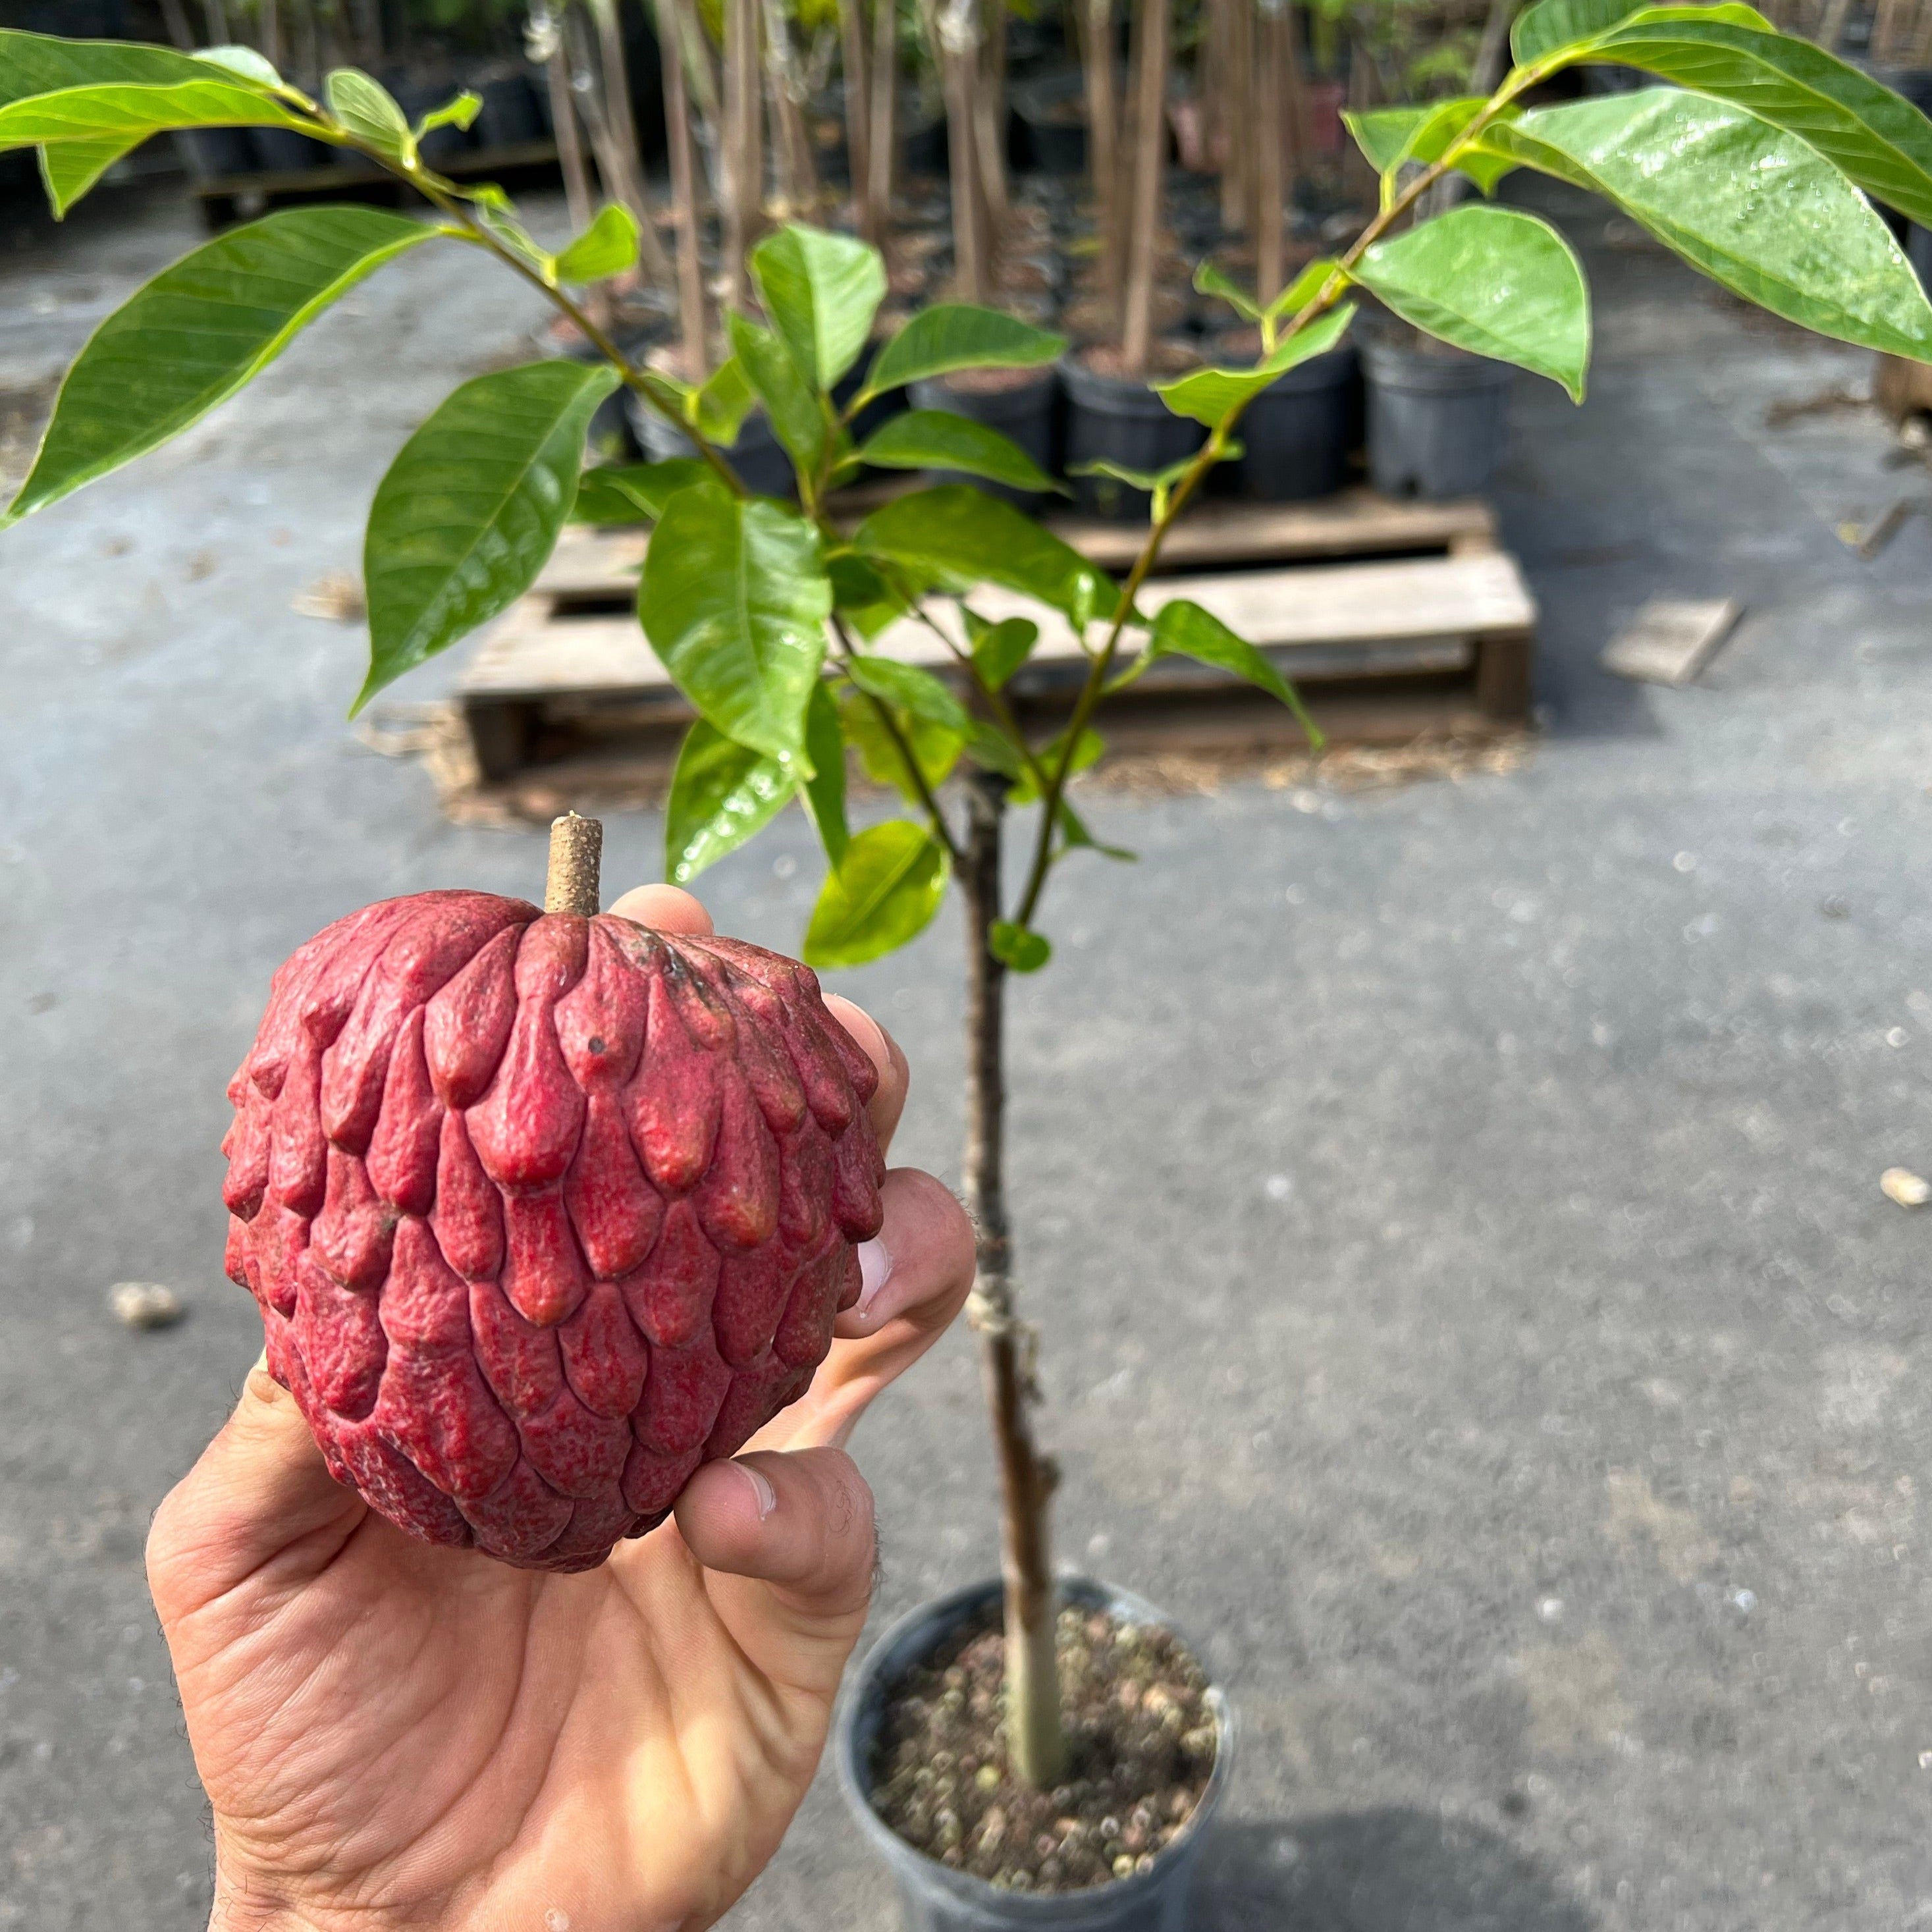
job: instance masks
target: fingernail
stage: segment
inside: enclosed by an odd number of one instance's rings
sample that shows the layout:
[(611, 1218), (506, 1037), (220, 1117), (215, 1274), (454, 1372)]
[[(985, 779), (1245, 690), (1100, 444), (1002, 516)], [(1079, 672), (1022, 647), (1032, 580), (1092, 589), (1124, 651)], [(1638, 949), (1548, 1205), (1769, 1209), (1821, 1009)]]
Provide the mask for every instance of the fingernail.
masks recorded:
[(752, 1489), (759, 1518), (761, 1521), (769, 1517), (777, 1506), (778, 1498), (774, 1488), (768, 1479), (754, 1466), (742, 1462), (736, 1462), (732, 1465), (748, 1479)]
[(882, 1240), (875, 1238), (858, 1244), (856, 1251), (861, 1271), (861, 1292), (856, 1305), (856, 1312), (862, 1317), (868, 1316), (878, 1294), (892, 1276), (893, 1262)]

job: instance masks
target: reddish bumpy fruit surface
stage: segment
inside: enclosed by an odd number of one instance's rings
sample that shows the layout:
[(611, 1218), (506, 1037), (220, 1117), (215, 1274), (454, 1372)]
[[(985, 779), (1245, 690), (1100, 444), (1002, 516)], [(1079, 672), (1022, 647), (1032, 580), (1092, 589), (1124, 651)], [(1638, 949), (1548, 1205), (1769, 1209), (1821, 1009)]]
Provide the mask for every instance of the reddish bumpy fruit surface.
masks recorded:
[(814, 974), (795, 962), (740, 942), (664, 935), (618, 917), (544, 915), (522, 901), (448, 890), (379, 903), (328, 927), (278, 972), (260, 1034), (229, 1089), (238, 1114), (227, 1138), (228, 1271), (261, 1305), (271, 1372), (297, 1400), (334, 1475), (406, 1532), (533, 1568), (584, 1569), (659, 1522), (700, 1462), (730, 1455), (807, 1384), (860, 1280), (854, 1244), (878, 1232), (883, 1165), (866, 1109), (877, 1070), (824, 1007)]

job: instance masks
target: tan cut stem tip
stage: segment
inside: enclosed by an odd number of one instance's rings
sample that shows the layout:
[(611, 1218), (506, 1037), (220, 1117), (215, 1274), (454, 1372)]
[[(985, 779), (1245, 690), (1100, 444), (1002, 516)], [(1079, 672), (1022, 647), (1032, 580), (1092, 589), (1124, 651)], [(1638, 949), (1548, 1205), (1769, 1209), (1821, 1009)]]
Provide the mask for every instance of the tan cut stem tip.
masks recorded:
[(544, 906), (546, 914), (595, 917), (600, 910), (600, 866), (603, 828), (601, 821), (570, 812), (554, 820), (551, 828)]

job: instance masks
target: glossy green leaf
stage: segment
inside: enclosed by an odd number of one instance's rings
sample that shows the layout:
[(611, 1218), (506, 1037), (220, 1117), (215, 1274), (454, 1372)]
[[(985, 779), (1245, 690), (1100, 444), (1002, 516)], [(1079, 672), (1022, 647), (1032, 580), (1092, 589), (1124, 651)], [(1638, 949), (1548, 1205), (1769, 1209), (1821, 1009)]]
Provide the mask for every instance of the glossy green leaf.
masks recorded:
[(1827, 336), (1922, 360), (1932, 358), (1932, 305), (1885, 223), (1846, 178), (1806, 143), (1735, 106), (1676, 88), (1657, 88), (1538, 110), (1486, 132), (1483, 141), (1514, 160), (1603, 195), (1694, 266), (1748, 300)]
[(737, 744), (701, 718), (692, 724), (681, 746), (666, 804), (665, 877), (681, 886), (754, 836), (784, 808), (797, 786), (794, 766)]
[(814, 687), (807, 710), (806, 748), (813, 774), (802, 785), (802, 794), (807, 810), (818, 830), (823, 847), (834, 867), (839, 863), (850, 842), (845, 813), (846, 772), (844, 737), (838, 706), (827, 684), (821, 680)]
[(716, 728), (740, 743), (774, 757), (796, 756), (803, 748), (806, 709), (824, 656), (832, 596), (816, 530), (796, 513), (770, 500), (739, 498), (714, 482), (681, 490), (668, 502), (646, 556), (639, 608), (647, 638), (679, 688)]
[(828, 559), (827, 570), (833, 587), (836, 613), (842, 623), (868, 642), (904, 614), (907, 605), (872, 563), (848, 551)]
[(971, 643), (971, 656), (982, 680), (991, 690), (1000, 690), (1028, 658), (1038, 640), (1038, 626), (1030, 620), (1011, 616), (997, 623), (978, 626)]
[(1332, 276), (1339, 268), (1340, 263), (1332, 258), (1322, 257), (1310, 261), (1267, 308), (1266, 314), (1270, 320), (1293, 316), (1320, 293)]
[[(1067, 776), (1070, 777), (1090, 768), (1104, 754), (1106, 743), (1098, 733), (1090, 728), (1084, 728), (1075, 744)], [(1063, 732), (1055, 736), (1036, 754), (1036, 763), (1050, 778), (1066, 752), (1066, 734)], [(1029, 775), (1020, 779), (1010, 795), (1010, 802), (1017, 806), (1037, 802), (1041, 794)]]
[(0, 106), (33, 97), (82, 87), (122, 84), (161, 86), (183, 82), (241, 79), (225, 57), (235, 50), (209, 50), (193, 56), (156, 45), (101, 40), (74, 40), (14, 30), (0, 30)]
[(998, 430), (964, 416), (939, 410), (914, 410), (891, 416), (857, 453), (860, 461), (884, 468), (955, 471), (986, 478), (1022, 490), (1045, 492), (1060, 488), (1023, 449)]
[(1834, 164), (1857, 186), (1922, 224), (1932, 224), (1932, 124), (1918, 110), (1876, 81), (1808, 40), (1750, 28), (1714, 16), (1719, 10), (1651, 8), (1636, 14), (1598, 43), (1590, 56), (1644, 69), (1702, 94), (1730, 102), (1798, 137)]
[(1353, 304), (1342, 304), (1322, 315), (1302, 330), (1280, 342), (1274, 350), (1250, 369), (1202, 368), (1174, 380), (1153, 386), (1168, 410), (1176, 415), (1198, 422), (1212, 429), (1227, 422), (1286, 370), (1336, 346), (1345, 335), (1356, 312)]
[(466, 91), (454, 96), (451, 100), (422, 116), (414, 130), (418, 139), (432, 131), (448, 125), (466, 131), (473, 123), (483, 104), (481, 95)]
[[(1468, 97), (1433, 104), (1344, 112), (1343, 118), (1360, 148), (1379, 174), (1402, 163), (1412, 161), (1426, 166), (1438, 160), (1486, 104), (1480, 98)], [(1467, 176), (1489, 195), (1511, 165), (1479, 151), (1466, 156), (1456, 164), (1457, 171)]]
[(1054, 362), (1066, 346), (1065, 338), (1045, 332), (998, 311), (962, 304), (940, 304), (922, 310), (882, 349), (868, 371), (866, 394), (874, 394), (919, 380), (967, 368), (1034, 367)]
[(829, 391), (854, 363), (869, 336), (873, 316), (887, 289), (883, 260), (876, 248), (844, 236), (792, 223), (766, 236), (751, 251), (750, 265), (768, 316), (806, 382), (819, 391)]
[(856, 655), (842, 661), (840, 668), (861, 691), (882, 699), (897, 708), (964, 736), (970, 734), (975, 722), (956, 696), (937, 676), (922, 667), (881, 657)]
[(806, 962), (820, 970), (860, 966), (880, 957), (912, 940), (931, 922), (944, 898), (950, 868), (946, 853), (925, 827), (905, 820), (892, 820), (866, 829), (851, 838), (843, 859), (825, 883), (806, 933), (803, 952)]
[(1318, 748), (1326, 742), (1292, 687), (1266, 656), (1204, 608), (1190, 600), (1174, 599), (1164, 604), (1157, 614), (1144, 655), (1150, 662), (1165, 656), (1180, 655), (1226, 670), (1272, 695), (1292, 712), (1312, 745)]
[(1030, 973), (1039, 970), (1048, 962), (1052, 951), (1049, 942), (1042, 935), (1012, 921), (999, 920), (992, 922), (988, 931), (988, 947), (994, 957), (1018, 973)]
[[(965, 746), (962, 734), (897, 709), (886, 701), (854, 688), (848, 691), (838, 706), (844, 735), (858, 751), (868, 777), (875, 784), (892, 786), (911, 804), (922, 803), (920, 780), (927, 790), (935, 790), (951, 773)], [(908, 766), (905, 752), (909, 752), (917, 773)]]
[(12, 521), (166, 442), (233, 394), (276, 358), (304, 323), (375, 268), (435, 233), (428, 226), (392, 212), (350, 206), (285, 210), (215, 238), (163, 272), (100, 324), (68, 373), (32, 474), (1, 523)]
[(14, 99), (0, 106), (0, 151), (41, 143), (148, 135), (166, 130), (206, 126), (268, 125), (295, 128), (327, 139), (326, 128), (265, 92), (198, 64), (208, 77), (178, 80), (160, 86), (123, 83), (76, 87)]
[(280, 90), (286, 85), (272, 64), (260, 52), (244, 45), (231, 44), (198, 49), (191, 58), (222, 68), (252, 83), (271, 89)]
[(726, 318), (735, 360), (765, 408), (776, 435), (802, 477), (815, 477), (823, 464), (831, 426), (819, 395), (806, 382), (783, 344), (774, 333), (734, 312)]
[(1515, 209), (1466, 204), (1366, 250), (1355, 268), (1355, 277), (1398, 314), (1428, 334), (1476, 353), (1518, 364), (1558, 381), (1576, 401), (1582, 397), (1591, 338), (1588, 295), (1580, 265), (1567, 242), (1544, 220)]
[(580, 286), (619, 274), (636, 264), (640, 231), (635, 217), (622, 205), (612, 202), (604, 207), (584, 232), (574, 238), (555, 259), (555, 272), (560, 281)]
[(1510, 32), (1511, 52), (1516, 64), (1525, 66), (1543, 62), (1575, 44), (1587, 42), (1606, 32), (1642, 8), (1640, 0), (1538, 0), (1516, 16)]
[(83, 196), (113, 164), (142, 144), (146, 136), (137, 134), (84, 141), (70, 141), (46, 144), (38, 150), (41, 176), (52, 213), (59, 220)]
[(728, 448), (735, 444), (745, 418), (756, 403), (757, 395), (743, 368), (735, 356), (727, 358), (697, 390), (684, 389), (685, 418), (708, 441)]
[(662, 515), (664, 506), (676, 491), (712, 478), (715, 473), (701, 458), (675, 458), (655, 463), (600, 466), (586, 470), (582, 474), (570, 520), (581, 523), (622, 525), (655, 520)]
[(614, 369), (557, 358), (477, 377), (456, 389), (407, 440), (379, 485), (369, 517), (363, 560), (370, 632), (370, 668), (356, 708), (395, 679), (501, 612), (528, 588), (550, 555), (575, 493), (590, 418), (618, 381)]
[(1210, 261), (1204, 260), (1196, 266), (1192, 283), (1196, 291), (1225, 302), (1247, 322), (1258, 322), (1263, 312), (1261, 305)]
[(1076, 550), (1007, 504), (964, 484), (920, 490), (894, 500), (868, 517), (854, 538), (861, 553), (938, 569), (968, 583), (992, 582), (1032, 596), (1066, 614), (1077, 627), (1083, 627), (1103, 609), (1111, 609), (1117, 594), (1109, 580)]
[(392, 159), (401, 159), (412, 150), (412, 139), (407, 118), (388, 91), (369, 75), (351, 67), (332, 70), (326, 78), (325, 94), (331, 110), (344, 129), (374, 152)]

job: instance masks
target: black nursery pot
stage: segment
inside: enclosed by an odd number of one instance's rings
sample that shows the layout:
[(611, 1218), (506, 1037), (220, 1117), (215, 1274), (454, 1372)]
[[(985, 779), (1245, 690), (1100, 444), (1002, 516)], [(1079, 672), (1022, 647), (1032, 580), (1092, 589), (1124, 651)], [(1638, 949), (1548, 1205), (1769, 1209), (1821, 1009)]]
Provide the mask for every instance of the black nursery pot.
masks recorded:
[(270, 173), (304, 172), (335, 165), (354, 165), (362, 162), (359, 154), (346, 161), (340, 158), (347, 152), (292, 129), (259, 126), (244, 131), (252, 149), (255, 168)]
[(1088, 146), (1084, 107), (1084, 76), (1078, 69), (1044, 74), (1013, 87), (1011, 92), (1012, 107), (1023, 132), (1026, 164), (1036, 172), (1053, 176), (1078, 176), (1087, 170)]
[[(1202, 1846), (1230, 1780), (1235, 1738), (1234, 1714), (1220, 1687), (1211, 1685), (1206, 1694), (1218, 1731), (1215, 1762), (1206, 1788), (1185, 1830), (1157, 1855), (1150, 1869), (1104, 1885), (1068, 1894), (1044, 1894), (1009, 1892), (933, 1861), (893, 1832), (872, 1808), (872, 1763), (887, 1702), (896, 1684), (958, 1630), (1002, 1599), (1003, 1586), (998, 1580), (966, 1587), (914, 1610), (888, 1629), (853, 1676), (836, 1719), (834, 1745), (840, 1788), (866, 1840), (892, 1871), (902, 1896), (906, 1932), (1185, 1932), (1190, 1893)], [(1060, 1603), (1106, 1612), (1137, 1624), (1174, 1629), (1171, 1621), (1142, 1598), (1084, 1578), (1062, 1578), (1057, 1586)]]
[(1513, 371), (1506, 364), (1459, 352), (1427, 350), (1371, 340), (1360, 350), (1368, 380), (1368, 449), (1370, 483), (1389, 496), (1445, 499), (1480, 494), (1490, 488), (1501, 460), (1506, 436), (1506, 411)]
[[(914, 407), (960, 416), (995, 430), (1018, 446), (1046, 472), (1052, 473), (1054, 414), (1058, 385), (1055, 370), (1048, 368), (1034, 372), (1029, 380), (1000, 388), (958, 387), (944, 377), (923, 380), (910, 385), (910, 399)], [(944, 470), (928, 472), (932, 483), (968, 482), (986, 493), (1024, 508), (1038, 503), (1040, 494), (988, 480)]]
[(1173, 414), (1144, 380), (1115, 378), (1095, 372), (1070, 356), (1058, 365), (1069, 402), (1065, 458), (1076, 508), (1090, 514), (1124, 521), (1144, 521), (1150, 508), (1149, 494), (1108, 477), (1071, 474), (1080, 464), (1102, 459), (1143, 473), (1156, 473), (1194, 453), (1205, 440), (1206, 430), (1199, 423)]
[[(735, 446), (721, 453), (748, 491), (754, 494), (788, 500), (796, 494), (796, 479), (790, 461), (762, 410), (745, 418)], [(683, 431), (648, 407), (631, 391), (622, 392), (632, 429), (647, 460), (655, 462), (696, 455), (696, 445)]]
[(1351, 416), (1358, 368), (1357, 353), (1352, 344), (1346, 344), (1290, 368), (1250, 402), (1240, 419), (1237, 435), (1244, 454), (1232, 464), (1222, 466), (1234, 494), (1264, 501), (1297, 501), (1327, 496), (1341, 488), (1346, 478), (1352, 439)]
[(259, 165), (250, 130), (244, 128), (211, 128), (178, 130), (173, 137), (191, 177), (198, 181), (245, 175), (254, 171)]

